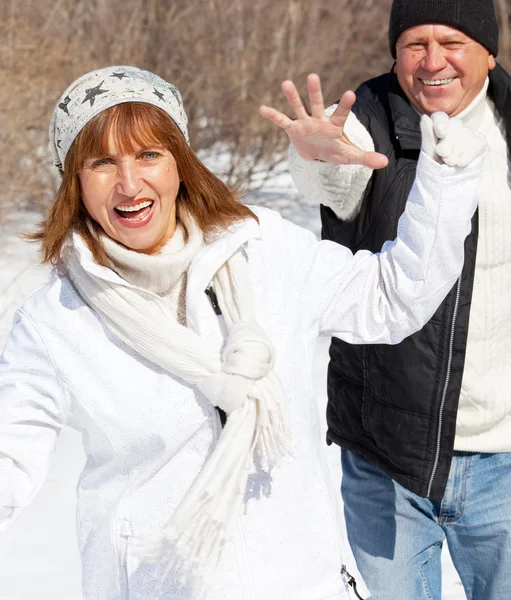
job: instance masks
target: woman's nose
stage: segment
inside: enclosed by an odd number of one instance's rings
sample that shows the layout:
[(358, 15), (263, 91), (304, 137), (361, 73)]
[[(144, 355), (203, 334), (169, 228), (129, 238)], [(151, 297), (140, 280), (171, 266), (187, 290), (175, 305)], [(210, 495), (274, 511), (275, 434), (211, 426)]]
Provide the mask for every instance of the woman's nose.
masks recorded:
[(128, 160), (130, 161), (123, 161), (118, 168), (118, 177), (117, 186), (118, 192), (126, 196), (132, 197), (136, 197), (142, 188), (142, 183), (138, 166), (135, 161)]

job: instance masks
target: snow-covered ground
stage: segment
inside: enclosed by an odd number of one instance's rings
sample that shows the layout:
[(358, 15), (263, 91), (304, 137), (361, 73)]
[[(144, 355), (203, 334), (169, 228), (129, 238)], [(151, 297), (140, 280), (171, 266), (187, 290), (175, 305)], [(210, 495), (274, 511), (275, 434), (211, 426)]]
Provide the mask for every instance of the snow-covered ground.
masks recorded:
[[(80, 438), (74, 431), (64, 430), (60, 436), (46, 482), (33, 502), (10, 529), (0, 536), (0, 600), (81, 600), (80, 562), (76, 546), (74, 517), (75, 503), (75, 490), (78, 474), (84, 461)], [(38, 265), (37, 247), (18, 239), (17, 233), (33, 230), (38, 217), (30, 212), (20, 212), (9, 216), (8, 222), (2, 224), (2, 252), (0, 256), (0, 348), (2, 348), (11, 325), (13, 312), (23, 299), (45, 279), (48, 270)], [(318, 207), (297, 194), (289, 177), (283, 175), (266, 183), (262, 190), (251, 193), (248, 201), (253, 204), (264, 205), (280, 211), (285, 217), (319, 234), (320, 227)], [(328, 355), (328, 339), (320, 339), (314, 369), (319, 412), (324, 416), (326, 400), (326, 367)], [(461, 600), (465, 597), (460, 583), (445, 551), (444, 558), (444, 587), (443, 600)], [(327, 449), (333, 477), (338, 485), (340, 477), (338, 450), (332, 446)]]

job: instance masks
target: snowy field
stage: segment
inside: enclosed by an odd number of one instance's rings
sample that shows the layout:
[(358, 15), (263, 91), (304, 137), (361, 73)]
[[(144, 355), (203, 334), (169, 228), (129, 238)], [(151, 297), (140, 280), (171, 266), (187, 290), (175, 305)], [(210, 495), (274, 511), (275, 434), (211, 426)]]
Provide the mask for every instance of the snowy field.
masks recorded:
[[(80, 564), (76, 543), (74, 519), (76, 481), (84, 459), (79, 436), (73, 430), (64, 430), (60, 436), (46, 482), (31, 505), (11, 528), (0, 536), (0, 600), (81, 600)], [(17, 238), (19, 232), (32, 230), (38, 219), (32, 212), (10, 214), (7, 223), (2, 224), (2, 252), (0, 256), (0, 348), (2, 348), (11, 325), (13, 312), (23, 299), (45, 279), (48, 270), (37, 264), (38, 259), (36, 247)], [(320, 225), (318, 207), (297, 195), (288, 176), (281, 176), (266, 184), (261, 191), (251, 193), (248, 201), (253, 204), (264, 205), (280, 211), (285, 217), (319, 234)], [(326, 399), (326, 367), (328, 355), (328, 339), (320, 339), (315, 366), (315, 377), (319, 412), (324, 416)], [(460, 583), (446, 553), (444, 557), (444, 589), (443, 600), (463, 600), (465, 597)], [(340, 478), (338, 450), (332, 446), (327, 449), (333, 476), (337, 485)]]

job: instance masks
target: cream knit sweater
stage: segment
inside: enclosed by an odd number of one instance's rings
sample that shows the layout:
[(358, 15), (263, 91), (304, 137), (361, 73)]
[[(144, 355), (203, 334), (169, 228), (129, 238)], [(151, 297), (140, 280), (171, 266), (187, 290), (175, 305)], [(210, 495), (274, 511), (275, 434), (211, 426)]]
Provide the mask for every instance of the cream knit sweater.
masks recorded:
[(487, 157), (479, 191), (479, 230), (474, 284), (470, 315), (467, 349), (457, 422), (455, 449), (476, 452), (502, 452), (511, 451), (511, 196), (508, 152), (505, 137), (505, 126), (494, 105), (483, 93), (462, 115), (463, 120), (486, 136), (490, 150)]
[[(459, 115), (463, 122), (484, 134), (490, 146), (479, 191), (479, 232), (475, 275), (465, 363), (457, 422), (455, 449), (476, 452), (511, 452), (511, 198), (509, 162), (504, 123), (487, 95), (488, 81), (468, 108)], [(332, 208), (339, 218), (346, 220), (354, 219), (358, 213), (365, 188), (372, 174), (370, 169), (356, 165), (342, 166), (302, 159), (291, 145), (289, 155), (291, 174), (300, 192)], [(363, 150), (374, 150), (374, 144), (368, 132), (352, 112), (346, 124), (346, 135)]]
[(186, 326), (186, 307), (185, 303), (187, 274), (188, 267), (202, 245), (203, 240), (197, 229), (189, 228), (190, 236), (185, 244), (184, 226), (178, 222), (176, 231), (157, 255), (148, 255), (128, 249), (105, 235), (102, 239), (109, 262), (109, 267), (125, 280), (132, 284), (153, 292), (164, 298), (180, 325)]

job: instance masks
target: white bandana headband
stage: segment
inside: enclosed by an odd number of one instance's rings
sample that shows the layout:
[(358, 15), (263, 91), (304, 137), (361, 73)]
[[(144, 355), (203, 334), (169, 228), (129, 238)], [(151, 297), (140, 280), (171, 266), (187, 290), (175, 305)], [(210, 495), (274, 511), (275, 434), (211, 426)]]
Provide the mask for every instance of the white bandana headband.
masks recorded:
[(112, 106), (126, 102), (145, 102), (158, 107), (166, 112), (177, 125), (188, 143), (187, 118), (183, 105), (181, 96), (177, 88), (151, 72), (130, 66), (114, 66), (93, 71), (83, 75), (72, 83), (64, 92), (57, 103), (50, 122), (49, 135), (55, 165), (63, 171), (67, 154), (75, 138), (87, 123), (99, 113)]

